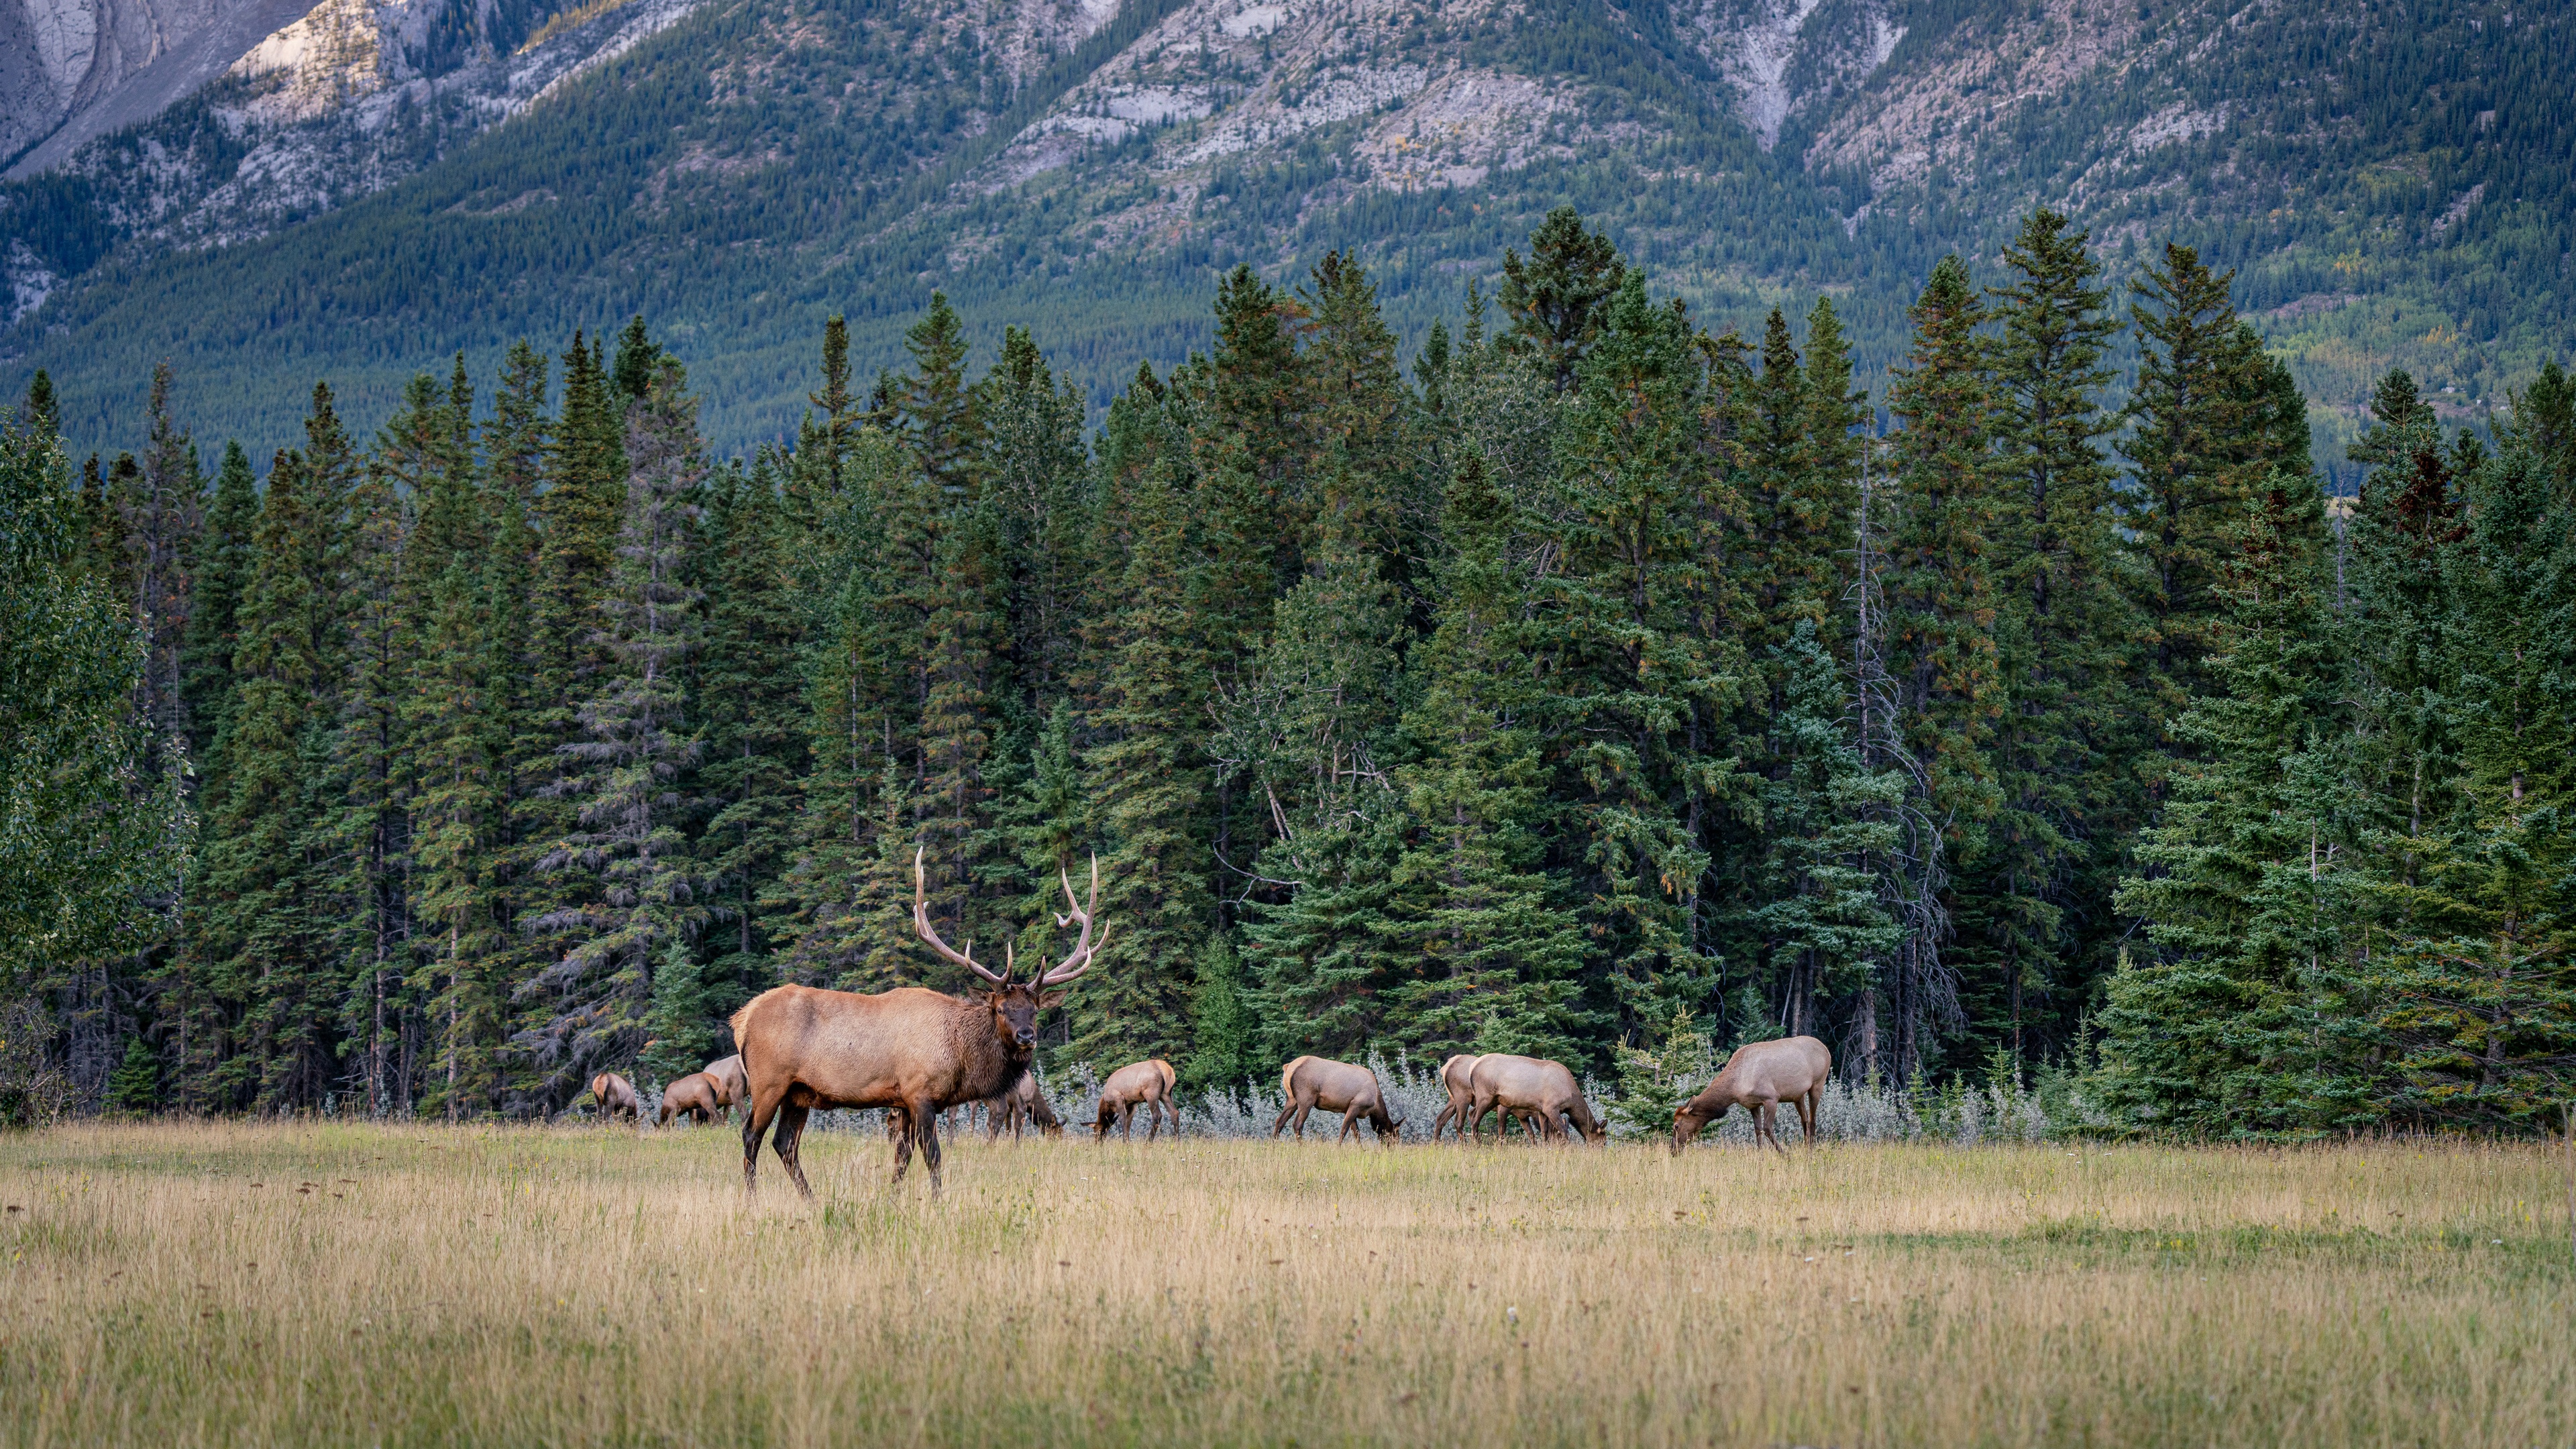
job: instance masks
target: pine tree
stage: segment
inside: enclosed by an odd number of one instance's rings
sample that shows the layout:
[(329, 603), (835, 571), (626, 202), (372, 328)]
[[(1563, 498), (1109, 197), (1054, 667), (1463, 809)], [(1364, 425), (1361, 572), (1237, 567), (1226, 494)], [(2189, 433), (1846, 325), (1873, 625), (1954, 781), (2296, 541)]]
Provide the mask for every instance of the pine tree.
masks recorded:
[(721, 470), (707, 506), (702, 553), (708, 631), (691, 687), (693, 712), (706, 743), (697, 783), (712, 811), (696, 843), (709, 911), (727, 927), (710, 942), (723, 947), (704, 968), (704, 988), (717, 1018), (767, 982), (770, 940), (762, 925), (760, 901), (774, 890), (794, 848), (795, 783), (806, 762), (798, 719), (802, 680), (797, 667), (798, 612), (787, 592), (786, 529), (776, 457), (764, 450), (747, 473), (737, 466)]
[(1208, 668), (1196, 621), (1183, 496), (1168, 459), (1149, 467), (1111, 503), (1132, 540), (1113, 594), (1119, 605), (1096, 616), (1093, 638), (1103, 664), (1099, 703), (1089, 722), (1099, 740), (1086, 752), (1083, 767), (1104, 841), (1102, 898), (1095, 916), (1118, 932), (1117, 971), (1094, 974), (1072, 997), (1070, 1059), (1108, 1061), (1183, 1050), (1187, 997), (1198, 953), (1215, 925), (1205, 821), (1209, 781), (1203, 748)]
[(1547, 629), (1531, 641), (1546, 670), (1547, 717), (1565, 845), (1605, 994), (1638, 1021), (1661, 1021), (1706, 990), (1711, 964), (1701, 938), (1701, 895), (1709, 862), (1702, 828), (1734, 782), (1726, 721), (1742, 702), (1747, 673), (1737, 641), (1741, 606), (1718, 562), (1723, 530), (1740, 506), (1702, 441), (1703, 355), (1680, 308), (1648, 302), (1641, 274), (1631, 271), (1608, 308), (1601, 338), (1586, 358), (1559, 430), (1552, 541), (1562, 559), (1539, 599)]
[(1283, 1050), (1353, 1054), (1384, 1032), (1400, 944), (1399, 927), (1389, 913), (1403, 809), (1383, 766), (1397, 714), (1401, 609), (1373, 556), (1353, 542), (1327, 542), (1318, 570), (1278, 601), (1270, 636), (1240, 687), (1220, 703), (1215, 752), (1223, 781), (1244, 780), (1243, 794), (1266, 805), (1272, 833), (1253, 873), (1263, 881), (1289, 884), (1285, 900), (1249, 903), (1244, 952)]
[[(1990, 452), (1992, 411), (1979, 326), (1985, 319), (1963, 263), (1953, 255), (1936, 266), (1911, 314), (1916, 332), (1907, 359), (1893, 374), (1887, 404), (1901, 426), (1886, 445), (1891, 475), (1881, 490), (1890, 514), (1881, 579), (1885, 605), (1884, 662), (1893, 712), (1887, 743), (1921, 785), (1915, 807), (1931, 823), (1905, 895), (1934, 894), (1921, 905), (1948, 908), (1956, 892), (1928, 890), (1933, 880), (1983, 852), (1998, 800), (1990, 751), (2004, 702), (1995, 640), (1996, 592), (1990, 570), (1998, 519)], [(1972, 950), (1966, 958), (1949, 957), (1950, 970), (1973, 961), (1998, 995), (2015, 1001), (2013, 982), (1994, 983), (1993, 962)], [(1919, 939), (1909, 944), (1910, 960), (1931, 960), (1941, 941)]]
[(1412, 652), (1419, 681), (1404, 723), (1417, 762), (1398, 773), (1416, 834), (1394, 872), (1412, 968), (1395, 989), (1403, 1040), (1430, 1055), (1475, 1045), (1568, 1061), (1584, 1060), (1597, 1017), (1581, 1003), (1582, 932), (1558, 885), (1543, 871), (1548, 779), (1533, 719), (1539, 702), (1523, 649), (1525, 592), (1510, 566), (1514, 511), (1493, 485), (1481, 456), (1469, 452), (1453, 475), (1442, 514), (1443, 559), (1432, 591), (1439, 602), (1433, 633)]
[(182, 650), (186, 670), (182, 688), (192, 732), (191, 752), (202, 757), (210, 748), (233, 698), (233, 656), (237, 641), (237, 616), (250, 565), (251, 538), (259, 505), (256, 483), (247, 455), (238, 442), (228, 440), (194, 562), (193, 602)]
[(312, 758), (325, 744), (329, 722), (323, 642), (327, 629), (326, 534), (309, 507), (309, 472), (301, 454), (286, 453), (273, 465), (253, 538), (253, 560), (243, 597), (235, 662), (237, 698), (213, 749), (220, 768), (205, 804), (206, 846), (190, 909), (199, 916), (193, 935), (209, 989), (229, 1008), (232, 1039), (212, 1086), (214, 1103), (233, 1107), (297, 1105), (317, 1100), (333, 1076), (335, 983), (326, 969), (326, 924), (308, 851), (320, 803), (310, 792)]
[(1580, 361), (1601, 336), (1611, 303), (1628, 277), (1628, 265), (1603, 233), (1587, 232), (1575, 207), (1564, 204), (1552, 210), (1531, 235), (1529, 261), (1507, 248), (1504, 263), (1504, 278), (1497, 300), (1508, 322), (1503, 345), (1536, 355), (1561, 394), (1573, 389)]
[(2576, 512), (2560, 491), (2550, 461), (2519, 430), (2492, 459), (2454, 448), (2462, 485), (2455, 540), (2432, 553), (2444, 567), (2440, 705), (2451, 751), (2429, 763), (2452, 774), (2444, 812), (2431, 831), (2380, 834), (2371, 859), (2405, 864), (2377, 883), (2389, 936), (2374, 938), (2369, 981), (2372, 1022), (2397, 1052), (2396, 1110), (2418, 1121), (2525, 1128), (2551, 1120), (2576, 1069), (2576, 900), (2568, 892), (2573, 853), (2564, 814), (2576, 782), (2576, 697), (2561, 674), (2567, 641), (2576, 633)]
[(2346, 810), (2335, 743), (2342, 728), (2337, 660), (2317, 621), (2327, 592), (2322, 497), (2312, 480), (2277, 471), (2234, 530), (2219, 586), (2227, 611), (2208, 665), (2221, 690), (2195, 704), (2175, 726), (2193, 754), (2178, 766), (2164, 819), (2146, 833), (2137, 855), (2148, 872), (2125, 880), (2116, 904), (2145, 922), (2152, 951), (2112, 977), (2103, 1014), (2103, 1087), (2114, 1106), (2155, 1127), (2231, 1135), (2316, 1132), (2369, 1121), (2368, 1043), (2337, 928), (2349, 915), (2351, 885), (2337, 851)]
[(2102, 941), (2117, 932), (2108, 901), (2135, 806), (2127, 686), (2138, 622), (2123, 552), (2114, 530), (2114, 476), (2101, 442), (2116, 426), (2097, 399), (2114, 375), (2102, 360), (2117, 327), (2084, 233), (2045, 208), (2027, 216), (2003, 257), (2009, 280), (1991, 292), (2000, 329), (1990, 358), (1997, 520), (1991, 556), (1997, 600), (1997, 661), (2006, 705), (1991, 747), (2000, 804), (1981, 853), (1959, 873), (1957, 923), (1963, 953), (1989, 991), (1999, 988), (2016, 1053), (2027, 1055), (2033, 1018), (2053, 1006), (2057, 1035), (2070, 1030), (2087, 972), (2085, 932)]
[(1083, 399), (1069, 379), (1059, 387), (1027, 332), (1008, 327), (999, 359), (980, 384), (975, 410), (983, 420), (979, 491), (997, 510), (1011, 593), (1009, 637), (1025, 704), (1040, 716), (1069, 691), (1079, 648), (1082, 603), (1087, 587), (1087, 545), (1092, 526), (1092, 481), (1082, 442)]
[(906, 347), (913, 359), (914, 371), (901, 380), (896, 406), (903, 421), (904, 436), (917, 456), (924, 476), (939, 496), (964, 495), (972, 484), (978, 425), (974, 394), (965, 381), (967, 347), (961, 321), (943, 292), (934, 292), (927, 312), (906, 334)]
[(543, 925), (576, 933), (573, 949), (530, 984), (551, 999), (551, 1018), (522, 1036), (521, 1045), (549, 1075), (543, 1090), (560, 1102), (594, 1071), (634, 1061), (651, 1038), (654, 969), (673, 945), (684, 945), (704, 918), (683, 829), (691, 804), (683, 793), (684, 771), (696, 759), (699, 741), (685, 732), (685, 663), (702, 636), (698, 592), (688, 584), (686, 559), (707, 473), (697, 429), (697, 406), (678, 362), (664, 356), (646, 397), (630, 408), (625, 453), (631, 468), (609, 588), (599, 605), (605, 623), (594, 639), (612, 662), (578, 712), (584, 737), (561, 748), (574, 769), (564, 789), (581, 803), (575, 825), (547, 854), (546, 868), (597, 881)]

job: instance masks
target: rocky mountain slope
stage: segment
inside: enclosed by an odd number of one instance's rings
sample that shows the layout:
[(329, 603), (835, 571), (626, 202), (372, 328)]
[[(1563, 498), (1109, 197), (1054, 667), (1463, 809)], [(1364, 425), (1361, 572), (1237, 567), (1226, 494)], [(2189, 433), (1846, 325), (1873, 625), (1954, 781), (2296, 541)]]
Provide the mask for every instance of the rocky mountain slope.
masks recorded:
[(2576, 36), (2569, 1), (2295, 7), (2273, 0), (1629, 0), (638, 0), (603, 0), (554, 22), (457, 0), (328, 0), (183, 103), (0, 190), (0, 228), (23, 316), (0, 339), (0, 374), (52, 368), (83, 425), (109, 431), (157, 355), (182, 360), (201, 426), (283, 438), (300, 378), (328, 370), (364, 405), (452, 350), (487, 359), (518, 334), (550, 342), (642, 309), (698, 364), (717, 436), (734, 445), (790, 426), (820, 316), (851, 312), (855, 346), (894, 361), (900, 325), (940, 286), (986, 331), (1025, 321), (1096, 390), (1201, 341), (1215, 273), (1240, 261), (1286, 276), (1331, 246), (1356, 248), (1407, 325), (1444, 313), (1549, 204), (1572, 199), (1716, 323), (1834, 291), (1875, 367), (1893, 354), (1910, 291), (1943, 249), (1987, 260), (2023, 209), (2045, 202), (2086, 220), (2117, 274), (2175, 238), (2241, 267), (2240, 297), (2308, 385), (2328, 444), (2378, 370), (2413, 365), (2462, 413), (2482, 408), (2572, 334)]

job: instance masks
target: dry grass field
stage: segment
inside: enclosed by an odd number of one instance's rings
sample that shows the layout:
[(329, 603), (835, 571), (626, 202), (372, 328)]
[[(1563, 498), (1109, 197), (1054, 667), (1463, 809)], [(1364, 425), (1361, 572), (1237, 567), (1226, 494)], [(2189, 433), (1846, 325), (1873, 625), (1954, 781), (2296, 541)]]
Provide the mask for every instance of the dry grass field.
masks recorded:
[(1397, 1148), (1211, 1142), (956, 1144), (939, 1204), (919, 1177), (889, 1192), (882, 1139), (808, 1135), (817, 1201), (799, 1202), (768, 1161), (757, 1205), (743, 1204), (733, 1132), (337, 1125), (84, 1125), (0, 1139), (0, 1440), (13, 1444), (1558, 1444), (2566, 1446), (2576, 1441), (2576, 1274), (2570, 1268), (2563, 1157), (2539, 1146), (2372, 1146), (2284, 1151), (2068, 1146), (1832, 1146), (1782, 1159), (1741, 1148)]

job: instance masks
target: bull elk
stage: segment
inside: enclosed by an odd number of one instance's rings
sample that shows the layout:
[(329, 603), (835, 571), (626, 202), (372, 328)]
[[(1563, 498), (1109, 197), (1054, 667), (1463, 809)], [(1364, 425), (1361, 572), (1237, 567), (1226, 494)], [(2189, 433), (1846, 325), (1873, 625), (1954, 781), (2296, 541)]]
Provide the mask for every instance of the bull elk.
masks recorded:
[(1807, 1145), (1814, 1144), (1822, 1088), (1833, 1068), (1830, 1049), (1810, 1035), (1745, 1044), (1735, 1050), (1711, 1084), (1676, 1110), (1671, 1150), (1676, 1155), (1709, 1123), (1722, 1118), (1731, 1107), (1742, 1106), (1753, 1116), (1757, 1145), (1765, 1140), (1783, 1153), (1774, 1129), (1777, 1105), (1784, 1100), (1796, 1104)]
[(630, 1081), (622, 1075), (612, 1072), (601, 1072), (593, 1078), (590, 1088), (602, 1120), (612, 1121), (621, 1116), (640, 1124), (640, 1099)]
[(1390, 1113), (1377, 1079), (1367, 1067), (1301, 1055), (1282, 1068), (1282, 1095), (1286, 1102), (1270, 1134), (1274, 1139), (1293, 1117), (1296, 1134), (1300, 1141), (1308, 1114), (1317, 1106), (1343, 1114), (1343, 1124), (1336, 1143), (1352, 1137), (1363, 1118), (1369, 1122), (1382, 1144), (1393, 1146), (1403, 1122)]
[(998, 975), (939, 938), (928, 917), (921, 851), (916, 850), (915, 932), (933, 951), (988, 983), (969, 998), (908, 986), (870, 995), (785, 985), (758, 995), (730, 1019), (748, 1079), (750, 1108), (744, 1131), (746, 1192), (756, 1189), (757, 1149), (775, 1122), (774, 1151), (801, 1194), (812, 1196), (798, 1160), (799, 1140), (809, 1113), (816, 1108), (886, 1108), (897, 1126), (893, 1182), (903, 1179), (916, 1144), (929, 1168), (934, 1196), (939, 1193), (941, 1161), (936, 1116), (948, 1106), (991, 1099), (1013, 1084), (1029, 1067), (1036, 1043), (1038, 1013), (1064, 996), (1047, 989), (1071, 982), (1088, 970), (1105, 944), (1105, 931), (1094, 941), (1092, 912), (1098, 897), (1098, 861), (1092, 860), (1090, 905), (1075, 901), (1068, 876), (1059, 872), (1070, 914), (1056, 917), (1059, 928), (1078, 921), (1081, 933), (1071, 953), (1020, 982), (1007, 947), (1005, 971)]
[(1594, 1118), (1571, 1071), (1561, 1064), (1550, 1060), (1507, 1054), (1488, 1054), (1477, 1057), (1469, 1073), (1472, 1096), (1468, 1119), (1481, 1143), (1481, 1126), (1488, 1113), (1500, 1108), (1507, 1123), (1517, 1113), (1544, 1138), (1562, 1138), (1567, 1122), (1584, 1137), (1597, 1142), (1606, 1138), (1606, 1126)]
[(657, 1127), (667, 1126), (675, 1116), (694, 1118), (701, 1126), (713, 1122), (721, 1110), (720, 1086), (709, 1073), (701, 1072), (679, 1078), (666, 1086), (657, 1115)]
[(1103, 1082), (1095, 1125), (1095, 1142), (1104, 1142), (1114, 1124), (1126, 1138), (1132, 1139), (1132, 1113), (1141, 1104), (1149, 1114), (1149, 1144), (1157, 1138), (1164, 1115), (1169, 1114), (1176, 1138), (1179, 1134), (1175, 1070), (1163, 1059), (1155, 1058), (1121, 1067)]
[(1062, 1124), (1045, 1098), (1034, 1071), (1024, 1070), (1010, 1088), (985, 1103), (988, 1139), (997, 1141), (1007, 1125), (1015, 1142), (1020, 1140), (1024, 1120), (1051, 1138), (1061, 1136)]

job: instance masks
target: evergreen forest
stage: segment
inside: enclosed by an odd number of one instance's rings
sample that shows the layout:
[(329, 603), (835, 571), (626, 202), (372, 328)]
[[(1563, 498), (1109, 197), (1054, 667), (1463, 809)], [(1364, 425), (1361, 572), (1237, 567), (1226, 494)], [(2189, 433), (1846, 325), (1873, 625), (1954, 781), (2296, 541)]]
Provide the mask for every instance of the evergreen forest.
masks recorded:
[(2576, 1088), (2576, 385), (2554, 361), (2476, 430), (2450, 428), (2404, 370), (2377, 381), (2354, 494), (2324, 486), (2298, 386), (2199, 251), (2167, 244), (2115, 289), (2084, 229), (2034, 209), (1989, 264), (1944, 257), (1921, 279), (1876, 396), (1830, 296), (1778, 308), (1752, 331), (1704, 322), (1571, 208), (1558, 208), (1401, 363), (1369, 270), (1335, 250), (1284, 284), (1237, 266), (1216, 289), (1205, 350), (1137, 370), (1102, 413), (1028, 330), (977, 339), (942, 295), (904, 333), (905, 366), (862, 376), (840, 316), (809, 341), (808, 401), (792, 442), (722, 458), (702, 438), (691, 363), (640, 317), (415, 379), (372, 438), (353, 430), (327, 382), (300, 397), (301, 441), (264, 459), (189, 436), (167, 365), (124, 452), (68, 456), (44, 373), (0, 425), (0, 996), (78, 1106), (134, 1111), (536, 1118), (567, 1108), (601, 1069), (663, 1082), (731, 1050), (725, 1016), (769, 985), (967, 987), (913, 937), (916, 857), (939, 933), (997, 958), (1054, 953), (1059, 882), (1097, 862), (1108, 951), (1043, 1028), (1046, 1067), (1168, 1057), (1192, 1094), (1270, 1077), (1286, 1056), (1521, 1051), (1610, 1080), (1682, 1042), (1820, 1036), (1847, 1077), (1897, 1091), (1964, 1078), (2079, 1080), (2117, 1131), (2282, 1139), (2396, 1128), (2539, 1130)]

